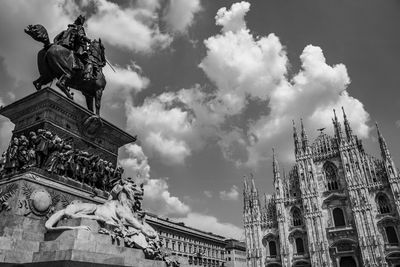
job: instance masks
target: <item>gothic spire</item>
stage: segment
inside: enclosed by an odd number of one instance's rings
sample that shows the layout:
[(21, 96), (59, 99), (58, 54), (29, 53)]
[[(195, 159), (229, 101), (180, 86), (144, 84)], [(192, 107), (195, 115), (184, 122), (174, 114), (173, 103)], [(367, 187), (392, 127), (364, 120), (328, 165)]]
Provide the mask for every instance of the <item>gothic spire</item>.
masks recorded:
[(257, 188), (256, 188), (253, 176), (252, 174), (251, 177), (252, 175), (251, 180), (251, 184), (252, 184), (251, 188), (251, 192), (253, 193), (257, 193)]
[(338, 120), (338, 118), (337, 118), (335, 109), (333, 109), (334, 117), (333, 122), (336, 136), (340, 144), (343, 139), (343, 135), (340, 122)]
[(347, 139), (349, 142), (352, 138), (352, 130), (350, 126), (350, 124), (348, 120), (345, 112), (343, 107), (342, 105), (342, 110), (344, 122), (344, 125)]
[(245, 175), (244, 178), (244, 192), (248, 192), (249, 190), (247, 181), (247, 177)]
[(296, 156), (300, 151), (300, 144), (299, 139), (297, 134), (297, 130), (295, 125), (295, 121), (293, 120), (292, 119), (293, 125), (293, 136), (294, 140), (295, 154)]
[(308, 146), (308, 137), (305, 131), (305, 128), (304, 127), (302, 118), (300, 119), (301, 121), (301, 131), (302, 147), (304, 152), (307, 152)]
[(279, 164), (275, 156), (275, 152), (273, 147), (272, 149), (273, 155), (273, 170), (274, 180), (278, 177), (280, 177)]
[(385, 160), (390, 158), (391, 157), (390, 154), (387, 144), (384, 138), (379, 129), (378, 123), (376, 121), (375, 123), (376, 127), (379, 141), (381, 152), (382, 158)]

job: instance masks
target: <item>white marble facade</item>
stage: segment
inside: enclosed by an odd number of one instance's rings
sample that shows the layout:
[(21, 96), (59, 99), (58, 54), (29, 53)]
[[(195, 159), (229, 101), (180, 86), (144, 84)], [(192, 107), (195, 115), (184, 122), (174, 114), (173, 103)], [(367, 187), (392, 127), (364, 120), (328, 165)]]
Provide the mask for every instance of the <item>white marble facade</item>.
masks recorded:
[(339, 123), (335, 112), (333, 121), (334, 133), (333, 138), (322, 131), (313, 143), (309, 141), (302, 122), (299, 136), (293, 122), (293, 132), (296, 163), (288, 173), (281, 172), (275, 153), (273, 157), (273, 175), (275, 191), (272, 195), (260, 196), (253, 179), (246, 179), (244, 185), (244, 223), (247, 251), (247, 266), (312, 266), (323, 267), (400, 266), (399, 220), (400, 202), (400, 180), (398, 171), (391, 156), (385, 140), (377, 127), (381, 155), (379, 159), (366, 153), (360, 140), (353, 132), (343, 110), (344, 126)]

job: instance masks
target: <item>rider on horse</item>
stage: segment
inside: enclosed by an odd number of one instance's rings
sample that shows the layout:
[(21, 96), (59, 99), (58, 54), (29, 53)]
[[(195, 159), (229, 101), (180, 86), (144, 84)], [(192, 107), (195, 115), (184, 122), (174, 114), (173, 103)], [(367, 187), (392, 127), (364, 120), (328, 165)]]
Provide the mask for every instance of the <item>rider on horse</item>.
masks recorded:
[[(88, 45), (90, 44), (91, 40), (87, 37), (83, 26), (85, 22), (86, 18), (84, 16), (80, 15), (74, 22), (73, 24), (69, 24), (67, 30), (63, 31), (54, 38), (54, 43), (63, 46), (68, 49), (74, 52), (84, 66), (84, 74), (83, 78), (86, 80), (92, 79), (92, 73), (93, 67), (90, 62), (88, 58)], [(73, 68), (77, 70), (81, 70), (82, 68), (80, 62), (73, 61)]]

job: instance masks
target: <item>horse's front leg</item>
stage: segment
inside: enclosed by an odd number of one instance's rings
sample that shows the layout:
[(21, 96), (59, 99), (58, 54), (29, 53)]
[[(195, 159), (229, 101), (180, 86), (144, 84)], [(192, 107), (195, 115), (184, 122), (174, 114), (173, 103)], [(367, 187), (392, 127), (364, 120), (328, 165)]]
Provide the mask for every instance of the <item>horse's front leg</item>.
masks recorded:
[(69, 77), (67, 75), (63, 74), (58, 80), (56, 84), (57, 86), (58, 87), (63, 91), (66, 96), (72, 100), (73, 100), (73, 97), (69, 91), (69, 90), (66, 84)]
[(100, 91), (100, 89), (96, 91), (95, 99), (96, 115), (100, 115), (100, 111), (101, 103), (102, 94), (103, 90), (101, 89)]
[(91, 96), (85, 95), (86, 102), (88, 110), (93, 111), (91, 112), (95, 111), (93, 109), (93, 97)]

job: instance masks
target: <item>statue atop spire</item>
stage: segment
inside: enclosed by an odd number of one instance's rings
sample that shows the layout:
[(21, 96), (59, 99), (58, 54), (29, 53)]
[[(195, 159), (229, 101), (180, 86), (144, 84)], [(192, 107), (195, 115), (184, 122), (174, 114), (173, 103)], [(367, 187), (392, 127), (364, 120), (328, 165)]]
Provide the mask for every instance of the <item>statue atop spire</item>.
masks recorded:
[(381, 151), (382, 158), (385, 160), (388, 159), (392, 158), (391, 157), (387, 144), (382, 134), (381, 133), (377, 122), (375, 122), (376, 127), (378, 136), (379, 143)]
[(342, 110), (344, 122), (345, 131), (346, 135), (348, 141), (351, 141), (353, 137), (352, 130), (350, 126), (350, 124), (348, 120), (344, 109), (342, 105)]
[(333, 122), (335, 134), (338, 140), (339, 144), (343, 141), (343, 135), (340, 122), (339, 121), (337, 117), (335, 109), (333, 109), (334, 117)]
[(275, 152), (273, 147), (272, 149), (273, 155), (273, 169), (274, 179), (278, 176), (280, 176), (279, 165), (279, 164), (275, 156)]
[(301, 133), (302, 143), (302, 147), (304, 152), (307, 152), (308, 146), (309, 148), (308, 138), (307, 133), (306, 135), (305, 129), (304, 127), (302, 118), (300, 119), (301, 123)]
[(300, 151), (300, 144), (299, 139), (297, 133), (296, 124), (295, 126), (295, 122), (296, 121), (292, 120), (293, 124), (293, 136), (294, 140), (295, 154), (296, 156)]

